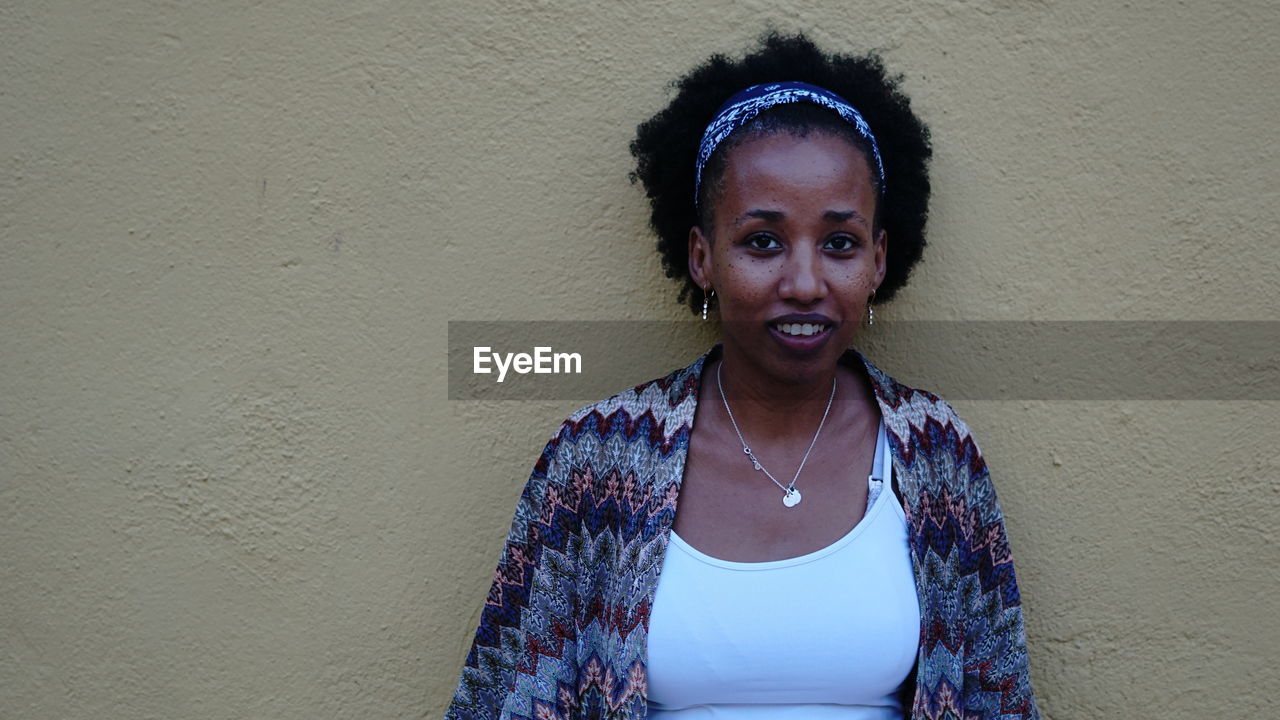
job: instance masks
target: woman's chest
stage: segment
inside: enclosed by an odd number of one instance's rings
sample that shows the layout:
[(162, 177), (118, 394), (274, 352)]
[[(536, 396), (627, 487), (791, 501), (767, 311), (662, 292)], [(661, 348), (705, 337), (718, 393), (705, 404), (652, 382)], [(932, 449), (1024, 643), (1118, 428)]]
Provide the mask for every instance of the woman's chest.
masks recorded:
[[(797, 478), (795, 474), (799, 458), (778, 461), (776, 468), (769, 467), (767, 457), (759, 456), (763, 465), (774, 477), (756, 469), (741, 449), (712, 447), (696, 438), (691, 441), (677, 501), (674, 531), (687, 542), (712, 557), (741, 562), (759, 562), (795, 557), (826, 547), (848, 533), (865, 514), (875, 447), (873, 435), (869, 448), (860, 447), (849, 453), (813, 453)], [(801, 501), (789, 507), (784, 501), (785, 489), (794, 480)]]

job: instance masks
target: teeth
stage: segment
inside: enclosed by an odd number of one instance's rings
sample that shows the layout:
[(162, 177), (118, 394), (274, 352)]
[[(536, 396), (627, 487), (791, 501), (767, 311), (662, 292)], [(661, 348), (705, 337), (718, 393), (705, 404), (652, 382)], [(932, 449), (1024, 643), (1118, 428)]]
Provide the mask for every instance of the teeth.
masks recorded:
[(776, 329), (785, 334), (797, 336), (809, 336), (820, 333), (826, 329), (827, 325), (806, 323), (780, 323), (775, 325)]

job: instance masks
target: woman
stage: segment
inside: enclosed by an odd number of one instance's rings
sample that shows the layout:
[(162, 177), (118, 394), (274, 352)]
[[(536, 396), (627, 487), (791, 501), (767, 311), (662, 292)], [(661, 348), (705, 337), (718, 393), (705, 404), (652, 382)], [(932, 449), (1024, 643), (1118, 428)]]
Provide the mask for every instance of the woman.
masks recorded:
[(671, 105), (642, 126), (633, 146), (668, 274), (685, 282), (681, 295), (704, 319), (718, 313), (723, 341), (687, 367), (585, 408), (566, 420), (537, 463), (520, 503), (447, 718), (1012, 718), (1036, 718), (1018, 592), (999, 507), (985, 463), (964, 422), (936, 395), (900, 385), (851, 347), (861, 325), (874, 323), (874, 304), (891, 298), (922, 253), (928, 193), (929, 135), (876, 57), (826, 56), (803, 37), (768, 36), (759, 50), (737, 62), (716, 56), (684, 78)]

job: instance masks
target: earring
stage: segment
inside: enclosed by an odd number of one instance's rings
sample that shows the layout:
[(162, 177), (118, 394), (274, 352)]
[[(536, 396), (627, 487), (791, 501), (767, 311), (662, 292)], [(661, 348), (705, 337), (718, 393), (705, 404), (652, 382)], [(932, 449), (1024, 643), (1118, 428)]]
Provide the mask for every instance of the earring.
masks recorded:
[(714, 289), (710, 290), (704, 290), (704, 299), (701, 316), (703, 321), (708, 320), (708, 312), (710, 303), (710, 299), (714, 296)]
[(874, 309), (872, 304), (874, 300), (875, 290), (873, 289), (867, 303), (868, 317), (867, 325), (870, 326), (874, 325)]

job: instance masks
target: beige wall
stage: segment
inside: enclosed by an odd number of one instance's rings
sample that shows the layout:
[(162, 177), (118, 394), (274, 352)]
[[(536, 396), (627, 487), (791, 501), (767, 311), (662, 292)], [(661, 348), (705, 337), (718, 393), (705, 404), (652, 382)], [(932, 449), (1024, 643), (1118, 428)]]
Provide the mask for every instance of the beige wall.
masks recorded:
[[(685, 318), (652, 253), (641, 192), (626, 181), (633, 127), (665, 102), (665, 83), (711, 51), (738, 52), (768, 20), (843, 49), (882, 48), (936, 134), (936, 193), (928, 258), (900, 299), (877, 315), (887, 324), (906, 319), (1274, 319), (1280, 311), (1275, 73), (1280, 14), (1274, 2), (945, 1), (628, 3), (586, 2), (12, 2), (0, 4), (0, 633), (0, 716), (7, 718), (376, 718), (438, 716), (452, 690), (520, 487), (546, 436), (579, 401), (496, 403), (446, 401), (444, 337), (447, 320)], [(1276, 402), (956, 402), (982, 443), (1001, 492), (1024, 592), (1034, 679), (1042, 707), (1050, 717), (1260, 717), (1272, 691), (1280, 630)], [(902, 358), (887, 346), (876, 358), (891, 373)]]

